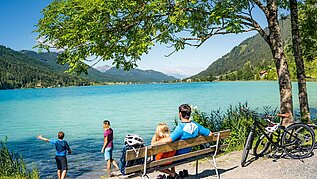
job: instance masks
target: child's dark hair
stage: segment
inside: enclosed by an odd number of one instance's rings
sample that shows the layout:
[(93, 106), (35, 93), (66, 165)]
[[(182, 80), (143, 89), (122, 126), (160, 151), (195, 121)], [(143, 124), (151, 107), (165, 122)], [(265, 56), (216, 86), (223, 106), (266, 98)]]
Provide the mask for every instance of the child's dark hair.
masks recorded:
[(58, 133), (58, 139), (63, 139), (65, 134), (63, 133), (65, 132), (61, 131), (59, 132)]
[(110, 125), (110, 121), (106, 120), (105, 121), (104, 119), (103, 124), (111, 126)]
[(187, 104), (183, 104), (179, 106), (179, 111), (181, 114), (183, 118), (188, 119), (190, 118), (191, 112), (191, 107)]

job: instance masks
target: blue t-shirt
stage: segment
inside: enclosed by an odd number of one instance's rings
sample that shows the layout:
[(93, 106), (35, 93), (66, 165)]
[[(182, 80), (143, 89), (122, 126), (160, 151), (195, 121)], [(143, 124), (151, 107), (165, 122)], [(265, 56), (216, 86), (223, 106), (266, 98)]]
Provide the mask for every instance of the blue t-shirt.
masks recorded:
[[(171, 134), (170, 136), (173, 142), (177, 140), (184, 140), (197, 137), (199, 134), (203, 136), (207, 136), (210, 134), (210, 130), (193, 121), (189, 121), (191, 122), (185, 122), (179, 123), (175, 129)], [(178, 155), (190, 152), (191, 151), (191, 147), (187, 148), (181, 149), (177, 151), (177, 155)]]
[(62, 140), (51, 139), (50, 142), (50, 143), (55, 145), (56, 152), (56, 156), (66, 156), (66, 151), (70, 150), (70, 148), (67, 142), (68, 141)]

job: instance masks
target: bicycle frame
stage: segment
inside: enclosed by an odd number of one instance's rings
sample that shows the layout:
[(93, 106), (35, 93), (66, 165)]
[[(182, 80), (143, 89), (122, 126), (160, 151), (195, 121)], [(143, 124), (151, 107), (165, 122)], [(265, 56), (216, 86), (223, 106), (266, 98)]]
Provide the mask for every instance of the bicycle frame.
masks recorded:
[(252, 120), (254, 120), (253, 124), (251, 128), (252, 131), (253, 129), (256, 133), (256, 127), (259, 131), (259, 133), (263, 134), (268, 140), (268, 141), (276, 147), (278, 148), (282, 148), (282, 145), (280, 144), (281, 140), (280, 141), (281, 135), (281, 131), (279, 130), (283, 130), (283, 132), (285, 131), (285, 127), (283, 126), (279, 126), (277, 130), (278, 135), (277, 133), (278, 138), (277, 142), (275, 142), (273, 141), (273, 137), (270, 137), (268, 133), (266, 132), (265, 128), (266, 126), (260, 122), (255, 119)]
[[(256, 132), (256, 127), (260, 132), (260, 133), (264, 135), (268, 140), (271, 143), (269, 144), (275, 145), (273, 146), (280, 149), (284, 149), (286, 147), (281, 144), (282, 141), (281, 140), (282, 135), (285, 133), (290, 135), (296, 139), (299, 140), (299, 138), (286, 130), (285, 126), (282, 126), (280, 125), (277, 130), (276, 130), (278, 134), (276, 135), (278, 138), (277, 142), (275, 142), (273, 141), (273, 137), (270, 137), (268, 133), (265, 130), (265, 125), (258, 121), (257, 120), (258, 116), (257, 118), (253, 118), (253, 122), (254, 121), (252, 126), (251, 129), (252, 130), (255, 132)], [(281, 129), (282, 131), (282, 132), (280, 131)], [(271, 134), (274, 135), (274, 133)]]

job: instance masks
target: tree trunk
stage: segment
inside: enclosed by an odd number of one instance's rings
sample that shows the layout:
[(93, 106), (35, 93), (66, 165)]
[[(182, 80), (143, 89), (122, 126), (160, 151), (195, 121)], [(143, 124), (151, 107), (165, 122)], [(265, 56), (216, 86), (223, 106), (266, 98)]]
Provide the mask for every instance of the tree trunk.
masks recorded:
[(291, 19), (292, 33), (292, 37), (294, 56), (296, 64), (297, 73), (298, 89), (298, 94), (300, 107), (301, 119), (304, 122), (308, 122), (310, 119), (309, 107), (307, 95), (306, 82), (306, 77), (305, 73), (304, 62), (302, 56), (302, 50), (300, 44), (300, 34), (298, 24), (298, 15), (297, 0), (290, 0)]
[[(292, 94), (292, 88), (288, 66), (284, 52), (284, 48), (281, 36), (280, 28), (278, 22), (278, 16), (277, 11), (278, 9), (277, 2), (273, 0), (268, 1), (268, 9), (270, 13), (267, 15), (269, 34), (269, 45), (271, 49), (275, 63), (278, 77), (280, 96), (280, 113), (289, 113), (293, 114)], [(282, 125), (287, 125), (293, 122), (293, 115), (288, 118), (284, 118)]]

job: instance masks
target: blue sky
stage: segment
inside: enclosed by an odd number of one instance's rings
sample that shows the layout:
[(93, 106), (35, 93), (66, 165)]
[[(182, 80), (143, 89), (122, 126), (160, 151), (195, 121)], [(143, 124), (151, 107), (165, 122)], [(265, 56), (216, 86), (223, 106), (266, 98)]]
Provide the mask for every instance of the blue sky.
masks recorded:
[[(148, 54), (142, 56), (142, 60), (138, 64), (138, 68), (143, 69), (154, 69), (169, 74), (174, 74), (176, 73), (186, 75), (186, 76), (193, 75), (207, 68), (211, 63), (227, 53), (234, 47), (236, 46), (244, 40), (249, 37), (256, 34), (256, 32), (249, 32), (249, 33), (226, 35), (217, 36), (207, 40), (200, 48), (188, 47), (184, 50), (176, 53), (169, 57), (164, 57), (173, 50), (164, 45), (158, 45), (152, 48)], [(42, 16), (40, 12), (44, 8), (52, 1), (50, 0), (0, 0), (0, 22), (1, 26), (0, 31), (0, 44), (16, 50), (36, 50), (32, 48), (36, 43), (37, 34), (32, 32), (36, 28), (35, 25)], [(256, 15), (264, 27), (265, 24), (265, 20), (258, 11)], [(107, 64), (110, 66), (111, 62), (102, 62), (96, 66)]]

